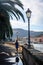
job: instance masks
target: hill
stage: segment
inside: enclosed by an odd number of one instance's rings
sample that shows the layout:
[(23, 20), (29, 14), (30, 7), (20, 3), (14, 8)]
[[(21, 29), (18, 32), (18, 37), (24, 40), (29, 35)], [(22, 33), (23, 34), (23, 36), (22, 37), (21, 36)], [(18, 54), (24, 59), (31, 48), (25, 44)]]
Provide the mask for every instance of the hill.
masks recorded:
[(24, 37), (28, 37), (28, 31), (23, 29), (15, 28), (17, 29), (13, 29), (13, 35), (12, 39), (13, 39), (17, 38), (17, 34), (19, 38)]
[[(12, 39), (13, 39), (17, 38), (17, 34), (19, 38), (24, 37), (28, 37), (28, 31), (23, 29), (15, 28), (17, 29), (13, 29), (13, 35)], [(30, 35), (31, 37), (35, 37), (38, 36), (43, 35), (43, 32), (40, 32), (30, 31)]]
[(40, 32), (30, 31), (30, 35), (31, 37), (35, 37), (43, 35), (43, 32)]

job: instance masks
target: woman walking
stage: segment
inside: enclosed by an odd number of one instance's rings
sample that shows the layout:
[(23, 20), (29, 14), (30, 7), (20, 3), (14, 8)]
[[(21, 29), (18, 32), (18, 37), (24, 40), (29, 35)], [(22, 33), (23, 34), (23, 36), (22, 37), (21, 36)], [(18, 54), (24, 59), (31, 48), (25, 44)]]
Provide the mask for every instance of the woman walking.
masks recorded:
[(18, 50), (19, 44), (17, 39), (15, 43), (16, 50), (18, 53)]

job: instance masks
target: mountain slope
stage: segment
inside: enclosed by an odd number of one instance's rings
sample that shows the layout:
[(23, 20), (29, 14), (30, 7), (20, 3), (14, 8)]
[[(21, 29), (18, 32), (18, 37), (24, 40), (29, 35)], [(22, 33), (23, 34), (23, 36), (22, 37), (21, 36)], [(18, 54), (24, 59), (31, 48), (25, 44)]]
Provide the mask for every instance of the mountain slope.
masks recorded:
[(41, 35), (43, 35), (43, 32), (40, 32), (30, 31), (30, 36), (35, 37)]
[(21, 29), (20, 29), (16, 28), (18, 29), (13, 29), (13, 38), (12, 36), (13, 39), (17, 38), (17, 34), (19, 38), (23, 37), (27, 37), (28, 35), (28, 34), (27, 30)]
[[(13, 35), (12, 39), (13, 39), (17, 38), (17, 34), (19, 38), (22, 37), (28, 37), (28, 31), (23, 29), (15, 28), (17, 29), (13, 29)], [(30, 35), (31, 37), (35, 37), (41, 35), (42, 34), (43, 36), (43, 32), (40, 32), (30, 31)]]

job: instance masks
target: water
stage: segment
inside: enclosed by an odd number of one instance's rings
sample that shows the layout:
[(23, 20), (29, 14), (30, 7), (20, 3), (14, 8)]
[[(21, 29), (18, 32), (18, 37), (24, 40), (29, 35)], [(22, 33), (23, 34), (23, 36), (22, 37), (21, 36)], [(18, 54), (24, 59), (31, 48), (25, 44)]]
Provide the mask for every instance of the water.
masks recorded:
[(5, 59), (9, 62), (13, 63), (15, 63), (11, 65), (17, 65), (15, 64), (22, 65), (24, 64), (22, 62), (19, 56), (18, 59), (19, 57), (19, 62), (17, 64), (16, 59), (16, 57), (13, 57)]
[[(13, 57), (9, 57), (4, 59), (0, 59), (0, 65), (23, 65), (23, 63), (19, 55), (17, 55)], [(18, 60), (17, 62), (17, 58), (18, 56)]]
[(39, 43), (41, 44), (36, 43), (35, 45), (33, 42), (33, 45), (34, 49), (38, 50), (43, 53), (43, 44)]

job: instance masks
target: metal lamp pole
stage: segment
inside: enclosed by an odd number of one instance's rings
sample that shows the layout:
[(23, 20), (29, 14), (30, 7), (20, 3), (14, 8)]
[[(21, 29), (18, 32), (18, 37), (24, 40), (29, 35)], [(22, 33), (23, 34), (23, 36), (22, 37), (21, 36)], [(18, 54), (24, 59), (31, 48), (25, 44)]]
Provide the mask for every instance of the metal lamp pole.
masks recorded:
[(31, 11), (28, 7), (28, 11), (27, 9), (26, 13), (28, 20), (28, 42), (30, 48), (30, 19), (31, 15)]
[(18, 31), (17, 33), (17, 41), (18, 39)]

